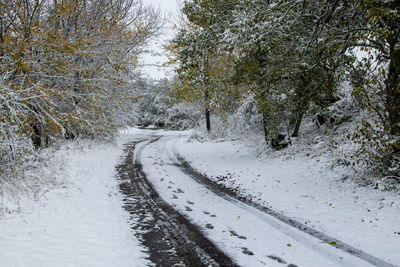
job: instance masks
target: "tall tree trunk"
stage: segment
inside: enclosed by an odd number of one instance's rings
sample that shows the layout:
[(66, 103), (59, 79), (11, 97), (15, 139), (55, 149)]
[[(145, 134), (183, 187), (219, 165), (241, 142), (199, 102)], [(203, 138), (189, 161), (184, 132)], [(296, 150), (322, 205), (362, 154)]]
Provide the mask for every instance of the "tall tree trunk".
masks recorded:
[(268, 125), (269, 120), (268, 117), (268, 113), (265, 111), (263, 111), (262, 114), (263, 122), (264, 138), (267, 145), (269, 144), (269, 138), (270, 140), (269, 136)]
[(390, 62), (388, 76), (386, 93), (387, 97), (386, 109), (389, 115), (389, 120), (391, 128), (391, 133), (396, 135), (400, 135), (400, 78), (399, 80), (400, 74), (400, 50), (394, 48), (394, 43), (391, 47)]
[(33, 132), (31, 136), (32, 142), (33, 146), (38, 149), (39, 148), (42, 146), (42, 131), (41, 127), (40, 122), (36, 120), (36, 121), (31, 124), (31, 125)]
[[(388, 72), (388, 76), (386, 90), (386, 95), (387, 99), (386, 104), (386, 110), (389, 116), (390, 132), (394, 135), (400, 136), (400, 50), (395, 48), (396, 44), (398, 44), (397, 40), (390, 44), (390, 63)], [(400, 152), (400, 144), (394, 144), (393, 148), (396, 153)]]
[(303, 110), (299, 110), (296, 115), (295, 125), (294, 130), (292, 136), (293, 137), (298, 137), (299, 133), (299, 131), (302, 120), (304, 114)]
[(210, 116), (209, 99), (209, 94), (207, 88), (205, 91), (205, 113), (206, 123), (207, 131), (210, 132), (211, 130)]
[(210, 112), (206, 107), (205, 113), (206, 119), (206, 123), (207, 131), (209, 132), (211, 131), (210, 116)]
[(31, 104), (28, 104), (28, 106), (33, 112), (32, 117), (33, 115), (33, 121), (30, 123), (30, 127), (32, 131), (31, 133), (31, 137), (32, 143), (35, 148), (40, 148), (42, 145), (43, 132), (42, 129), (43, 129), (42, 124), (38, 117), (37, 117), (39, 113), (37, 107)]
[(294, 111), (294, 115), (291, 121), (290, 122), (290, 129), (292, 129), (294, 123), (294, 130), (292, 135), (290, 136), (294, 137), (298, 137), (300, 128), (304, 113), (308, 108), (310, 96), (309, 95), (309, 90), (307, 89), (309, 85), (310, 78), (310, 74), (306, 72), (302, 72), (304, 73), (301, 73), (299, 78), (301, 82), (299, 86), (295, 91), (296, 95), (296, 106)]

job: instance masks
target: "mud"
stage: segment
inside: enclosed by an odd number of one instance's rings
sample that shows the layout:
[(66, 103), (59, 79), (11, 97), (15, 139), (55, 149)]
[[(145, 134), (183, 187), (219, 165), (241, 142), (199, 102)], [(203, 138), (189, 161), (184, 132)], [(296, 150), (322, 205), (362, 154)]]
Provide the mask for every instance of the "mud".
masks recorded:
[[(170, 159), (179, 162), (175, 165), (193, 179), (199, 183), (202, 184), (208, 189), (217, 195), (229, 201), (239, 201), (279, 220), (284, 223), (293, 227), (316, 238), (325, 243), (330, 244), (337, 248), (374, 265), (382, 267), (395, 267), (394, 265), (372, 255), (351, 246), (337, 239), (327, 235), (306, 225), (280, 213), (270, 208), (261, 205), (251, 200), (251, 198), (242, 196), (237, 189), (231, 189), (210, 179), (206, 176), (193, 168), (184, 158), (175, 151), (174, 152), (174, 158)], [(290, 264), (287, 266), (295, 266), (297, 265)]]
[[(136, 153), (136, 157), (134, 157), (134, 152), (138, 144), (147, 140), (139, 140), (125, 145), (123, 161), (117, 167), (118, 176), (120, 180), (120, 190), (126, 197), (124, 200), (124, 207), (131, 214), (132, 222), (132, 227), (138, 239), (148, 250), (149, 260), (157, 266), (238, 266), (201, 233), (198, 227), (192, 224), (181, 214), (175, 210), (162, 199), (147, 179), (143, 171), (141, 161), (141, 151), (145, 145)], [(155, 142), (159, 138), (153, 137), (148, 143)]]

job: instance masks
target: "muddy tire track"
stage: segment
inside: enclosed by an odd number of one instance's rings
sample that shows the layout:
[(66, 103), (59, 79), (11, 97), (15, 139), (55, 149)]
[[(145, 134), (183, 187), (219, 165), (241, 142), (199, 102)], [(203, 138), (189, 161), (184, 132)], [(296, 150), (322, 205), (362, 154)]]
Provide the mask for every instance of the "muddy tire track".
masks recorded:
[[(238, 266), (201, 233), (197, 226), (193, 225), (185, 217), (175, 210), (162, 199), (148, 180), (143, 170), (141, 162), (141, 153), (145, 146), (158, 140), (159, 136), (148, 139), (135, 141), (125, 145), (123, 162), (116, 167), (120, 183), (120, 190), (125, 196), (124, 203), (124, 207), (136, 221), (132, 226), (136, 233), (138, 239), (144, 246), (148, 248), (149, 256), (149, 260), (157, 266)], [(138, 149), (139, 143), (147, 142)]]
[(277, 219), (282, 222), (311, 236), (318, 239), (324, 243), (326, 243), (351, 255), (359, 258), (374, 265), (382, 267), (396, 267), (396, 266), (372, 255), (365, 252), (337, 239), (323, 233), (299, 222), (272, 209), (261, 205), (247, 198), (240, 195), (235, 191), (212, 180), (192, 167), (188, 161), (178, 153), (175, 147), (173, 149), (173, 156), (172, 161), (177, 162), (176, 166), (180, 168), (183, 172), (199, 183), (203, 185), (212, 192), (221, 197), (231, 202), (237, 201), (254, 208)]

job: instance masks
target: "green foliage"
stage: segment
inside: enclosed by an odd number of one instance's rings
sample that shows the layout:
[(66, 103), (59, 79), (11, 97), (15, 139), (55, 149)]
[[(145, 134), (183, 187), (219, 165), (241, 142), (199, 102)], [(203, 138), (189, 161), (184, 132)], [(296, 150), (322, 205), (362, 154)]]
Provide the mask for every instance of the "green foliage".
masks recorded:
[(230, 78), (233, 72), (233, 62), (234, 58), (231, 53), (223, 50), (219, 42), (218, 32), (222, 29), (221, 15), (226, 18), (226, 12), (222, 11), (218, 7), (230, 6), (230, 1), (226, 2), (218, 1), (185, 1), (183, 11), (189, 21), (183, 21), (178, 33), (166, 48), (170, 53), (170, 62), (176, 64), (176, 77), (170, 95), (178, 102), (182, 101), (191, 103), (200, 102), (203, 106), (206, 113), (207, 126), (209, 129), (209, 117), (211, 111), (222, 113), (233, 105), (240, 97), (240, 90), (233, 86)]
[(334, 96), (345, 69), (352, 60), (345, 52), (351, 43), (351, 36), (345, 36), (346, 31), (351, 30), (349, 26), (343, 26), (343, 19), (339, 24), (338, 20), (346, 18), (348, 11), (340, 1), (339, 6), (323, 1), (272, 1), (268, 4), (264, 1), (242, 1), (236, 8), (233, 14), (236, 19), (227, 28), (225, 32), (226, 48), (236, 52), (236, 82), (249, 85), (256, 98), (260, 111), (264, 117), (265, 136), (267, 141), (284, 132), (288, 136), (297, 136), (303, 115), (307, 112), (311, 103), (322, 106), (326, 106)]
[[(400, 134), (400, 25), (399, 6), (396, 1), (368, 0), (357, 1), (295, 0), (286, 1), (282, 0), (265, 1), (261, 0), (227, 1), (213, 0), (186, 0), (182, 11), (186, 18), (177, 35), (168, 48), (172, 56), (171, 61), (177, 64), (175, 84), (171, 94), (177, 101), (202, 101), (206, 110), (213, 108), (227, 109), (225, 103), (240, 101), (251, 96), (255, 101), (262, 120), (266, 141), (272, 144), (275, 138), (287, 139), (298, 135), (303, 116), (312, 111), (310, 107), (326, 108), (335, 101), (338, 88), (347, 78), (353, 86), (353, 95), (371, 119), (360, 127), (360, 132), (353, 139), (361, 145), (360, 156), (378, 169), (385, 175), (398, 175), (398, 161), (400, 150), (399, 138)], [(360, 50), (369, 56), (359, 61)]]
[(399, 46), (400, 31), (400, 7), (393, 1), (384, 2), (384, 1), (365, 0), (361, 2), (360, 8), (364, 11), (364, 30), (360, 32), (358, 43), (364, 55), (357, 63), (351, 73), (351, 81), (354, 89), (353, 94), (355, 99), (364, 107), (370, 118), (368, 121), (364, 121), (359, 128), (359, 132), (351, 137), (355, 142), (360, 143), (359, 160), (372, 168), (385, 177), (400, 177), (399, 159), (400, 151), (400, 54)]

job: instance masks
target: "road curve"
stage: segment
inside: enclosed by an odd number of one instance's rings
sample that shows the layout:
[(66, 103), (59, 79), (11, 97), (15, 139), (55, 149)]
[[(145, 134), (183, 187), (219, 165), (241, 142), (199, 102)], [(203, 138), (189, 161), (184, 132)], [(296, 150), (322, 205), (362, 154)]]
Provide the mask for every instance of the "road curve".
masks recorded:
[(205, 175), (194, 169), (186, 159), (179, 154), (175, 146), (173, 146), (173, 153), (169, 155), (171, 160), (176, 162), (176, 166), (180, 168), (184, 173), (197, 182), (203, 185), (208, 189), (217, 195), (229, 201), (253, 208), (267, 215), (275, 218), (285, 224), (309, 235), (317, 239), (349, 254), (365, 261), (373, 265), (383, 267), (394, 267), (396, 266), (381, 259), (354, 247), (346, 243), (301, 223), (281, 213), (252, 201), (251, 199), (247, 199), (239, 195), (234, 191), (210, 179)]
[[(126, 195), (125, 208), (135, 217), (139, 217), (139, 228), (145, 233), (138, 236), (142, 243), (149, 248), (150, 260), (158, 266), (280, 266), (285, 265), (289, 267), (300, 266), (379, 266), (390, 267), (394, 265), (307, 226), (291, 218), (271, 209), (239, 196), (233, 191), (213, 181), (193, 168), (178, 152), (174, 146), (178, 136), (164, 136), (148, 136), (126, 145), (124, 160), (117, 169), (121, 182), (121, 191)], [(225, 211), (242, 215), (241, 222), (230, 219), (229, 224), (220, 224), (220, 220), (230, 215)], [(298, 250), (286, 249), (287, 239)], [(221, 238), (221, 227), (230, 233), (230, 237), (226, 235)], [(248, 242), (258, 239), (258, 248)], [(250, 227), (247, 232), (244, 227), (236, 228), (240, 223), (246, 227)], [(262, 233), (256, 232), (252, 228), (262, 229)], [(151, 214), (151, 219), (146, 218), (146, 214)], [(260, 245), (264, 249), (260, 254)], [(237, 258), (238, 253), (243, 256)]]
[[(117, 174), (120, 181), (120, 189), (124, 196), (124, 207), (131, 215), (131, 219), (135, 218), (132, 222), (132, 227), (135, 231), (138, 238), (149, 251), (149, 260), (157, 266), (237, 266), (233, 261), (222, 252), (202, 234), (198, 227), (189, 222), (185, 217), (175, 210), (161, 198), (147, 178), (142, 168), (141, 157), (142, 151), (147, 145), (157, 141), (160, 137), (152, 136), (151, 137), (134, 141), (125, 145), (123, 161), (117, 167)], [(142, 145), (138, 150), (138, 144)]]

